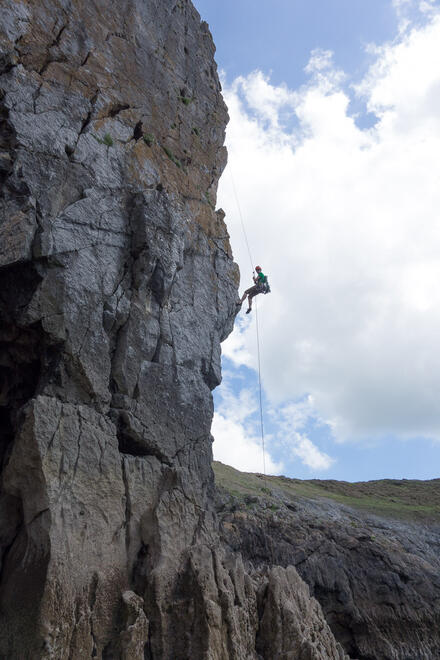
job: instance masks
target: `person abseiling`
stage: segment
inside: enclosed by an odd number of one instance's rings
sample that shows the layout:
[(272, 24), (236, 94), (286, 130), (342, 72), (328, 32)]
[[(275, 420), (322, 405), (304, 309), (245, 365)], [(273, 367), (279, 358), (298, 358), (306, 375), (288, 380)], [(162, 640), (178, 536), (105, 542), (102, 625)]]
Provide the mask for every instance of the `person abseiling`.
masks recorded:
[(270, 291), (267, 281), (267, 277), (263, 274), (260, 266), (256, 266), (255, 270), (257, 274), (253, 277), (254, 285), (245, 291), (240, 301), (240, 305), (248, 296), (248, 308), (246, 312), (247, 314), (251, 312), (252, 308), (252, 298), (261, 293), (266, 293)]

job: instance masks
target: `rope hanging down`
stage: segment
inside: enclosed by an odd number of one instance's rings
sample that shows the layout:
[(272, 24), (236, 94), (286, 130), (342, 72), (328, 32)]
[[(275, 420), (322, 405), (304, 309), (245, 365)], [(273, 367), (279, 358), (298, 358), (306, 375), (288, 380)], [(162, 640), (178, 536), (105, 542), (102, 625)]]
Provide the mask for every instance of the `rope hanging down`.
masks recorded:
[(231, 180), (234, 194), (239, 214), (242, 229), (248, 254), (251, 265), (252, 271), (254, 271), (254, 262), (251, 253), (247, 236), (244, 223), (243, 217), (235, 185), (231, 167), (229, 166), (230, 170)]
[[(262, 400), (261, 370), (260, 347), (258, 313), (258, 309), (257, 300), (255, 299), (256, 338), (257, 342), (258, 370), (259, 396), (260, 420), (261, 437), (263, 460), (263, 473), (265, 481), (265, 486), (267, 489), (266, 476), (265, 442), (264, 437), (263, 409)], [(242, 213), (236, 189), (231, 167), (229, 165), (229, 168), (233, 190), (239, 214), (241, 225), (250, 262), (252, 270), (254, 272), (254, 264), (251, 253), (248, 240)]]
[[(263, 456), (263, 471), (264, 477), (266, 477), (265, 447), (264, 433), (263, 416), (262, 396), (261, 375), (260, 347), (259, 336), (258, 311), (257, 301), (255, 301), (255, 312), (256, 324), (257, 344), (258, 366), (259, 390), (260, 421), (261, 433), (262, 448)], [(267, 489), (267, 483), (266, 486)]]

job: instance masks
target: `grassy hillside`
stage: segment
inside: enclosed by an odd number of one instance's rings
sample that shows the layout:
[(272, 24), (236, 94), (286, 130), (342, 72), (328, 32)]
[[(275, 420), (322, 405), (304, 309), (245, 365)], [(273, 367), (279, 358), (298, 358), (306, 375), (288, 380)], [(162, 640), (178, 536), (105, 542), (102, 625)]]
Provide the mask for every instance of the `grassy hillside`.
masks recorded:
[(353, 508), (389, 517), (419, 520), (433, 520), (440, 521), (440, 479), (428, 481), (406, 480), (393, 480), (389, 479), (356, 483), (328, 480), (301, 480), (270, 476), (265, 477), (260, 474), (244, 473), (218, 462), (214, 462), (213, 467), (217, 485), (223, 488), (231, 494), (240, 497), (252, 495), (276, 501), (280, 496), (293, 502), (299, 498), (317, 500), (325, 498)]

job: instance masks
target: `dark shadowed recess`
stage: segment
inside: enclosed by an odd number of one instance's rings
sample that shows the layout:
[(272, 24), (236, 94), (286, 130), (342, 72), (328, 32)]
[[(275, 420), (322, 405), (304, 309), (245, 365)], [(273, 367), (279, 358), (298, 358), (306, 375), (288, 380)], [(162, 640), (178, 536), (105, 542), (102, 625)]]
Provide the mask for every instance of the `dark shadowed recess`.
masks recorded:
[(9, 446), (13, 439), (18, 420), (18, 414), (23, 405), (35, 394), (41, 374), (41, 361), (44, 350), (44, 334), (40, 323), (27, 327), (21, 327), (15, 320), (22, 310), (29, 302), (41, 279), (32, 266), (22, 264), (0, 269), (0, 465), (2, 465)]
[[(41, 280), (34, 267), (28, 264), (18, 264), (0, 269), (0, 469), (2, 473), (9, 459), (15, 436), (20, 425), (20, 414), (24, 406), (36, 393), (39, 387), (43, 361), (49, 360), (50, 349), (46, 345), (45, 334), (39, 322), (26, 327), (16, 321), (30, 301)], [(0, 649), (12, 648), (12, 637), (17, 634), (32, 636), (35, 617), (34, 607), (38, 602), (36, 594), (41, 593), (44, 586), (48, 559), (48, 545), (32, 538), (32, 523), (24, 526), (22, 504), (20, 499), (4, 491), (0, 480), (0, 514), (2, 533), (0, 540), (0, 619), (13, 608), (18, 612), (24, 612), (20, 626), (15, 628), (14, 617), (11, 627), (0, 629)], [(32, 565), (32, 574), (22, 567)], [(49, 512), (41, 512), (40, 516), (47, 516)]]

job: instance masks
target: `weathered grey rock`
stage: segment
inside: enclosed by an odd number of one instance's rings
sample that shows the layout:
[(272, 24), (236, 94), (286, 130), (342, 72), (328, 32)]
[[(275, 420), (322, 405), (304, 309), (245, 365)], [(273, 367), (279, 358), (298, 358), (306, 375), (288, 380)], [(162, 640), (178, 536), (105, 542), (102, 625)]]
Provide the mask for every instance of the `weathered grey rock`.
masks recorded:
[(131, 591), (123, 592), (122, 598), (125, 609), (124, 613), (126, 621), (126, 627), (120, 635), (121, 655), (121, 660), (144, 660), (145, 655), (144, 651), (145, 645), (145, 640), (148, 639), (148, 623), (143, 608), (143, 599)]
[[(162, 608), (172, 620), (172, 594), (183, 560), (209, 513), (207, 494), (211, 478), (210, 457), (211, 388), (220, 380), (219, 341), (232, 329), (237, 278), (222, 217), (212, 211), (218, 179), (225, 163), (223, 143), (226, 114), (212, 58), (213, 46), (208, 31), (189, 2), (117, 2), (3, 2), (1, 46), (1, 160), (2, 182), (0, 233), (1, 329), (2, 514), (1, 653), (10, 657), (82, 658), (117, 653), (133, 658), (147, 644), (157, 658), (170, 631), (161, 627)], [(135, 613), (142, 606), (121, 597), (136, 582), (145, 601), (150, 625)], [(123, 607), (133, 608), (124, 622)], [(149, 573), (141, 574), (148, 556)]]
[(348, 657), (336, 641), (328, 625), (324, 620), (321, 608), (316, 599), (311, 599), (308, 587), (302, 580), (294, 567), (291, 566), (285, 569), (277, 566), (270, 571), (268, 582), (262, 591), (261, 604), (262, 615), (258, 635), (257, 648), (263, 657), (275, 660), (288, 659), (312, 660), (316, 658), (338, 658), (342, 660)]
[[(301, 482), (283, 477), (260, 479), (255, 475), (241, 475), (239, 483), (244, 484), (251, 478), (249, 492), (240, 498), (219, 489), (217, 498), (224, 543), (232, 553), (241, 553), (246, 570), (252, 575), (254, 571), (260, 572), (274, 564), (285, 567), (288, 572), (294, 567), (322, 608), (325, 618), (335, 637), (349, 656), (361, 660), (406, 660), (413, 657), (434, 660), (440, 656), (440, 525), (439, 521), (440, 479), (429, 482), (372, 482), (365, 484), (346, 484), (342, 482)], [(266, 491), (266, 483), (272, 493), (255, 497), (255, 484), (258, 480)], [(231, 468), (215, 469), (223, 475), (229, 472), (232, 485), (235, 471)], [(268, 628), (275, 629), (286, 617), (275, 617)], [(288, 595), (288, 591), (280, 583), (277, 588)], [(340, 502), (345, 495), (351, 506)], [(373, 510), (382, 506), (382, 513)]]
[[(21, 659), (147, 658), (151, 660), (257, 660), (258, 593), (266, 577), (247, 574), (239, 557), (226, 555), (219, 545), (212, 502), (213, 486), (211, 443), (212, 390), (220, 381), (220, 343), (232, 329), (236, 309), (238, 270), (232, 259), (223, 212), (215, 210), (217, 184), (227, 158), (223, 144), (227, 113), (220, 92), (210, 34), (189, 0), (2, 0), (0, 20), (0, 459), (0, 657)], [(279, 617), (296, 598), (294, 588), (282, 573), (270, 576), (270, 589), (277, 594), (273, 604), (265, 604), (263, 617)], [(324, 647), (328, 658), (341, 657), (326, 632), (321, 647), (311, 640), (316, 658)], [(260, 657), (270, 660), (276, 651), (260, 632)], [(291, 624), (283, 635), (283, 649), (289, 648)], [(323, 615), (313, 603), (314, 621)]]

